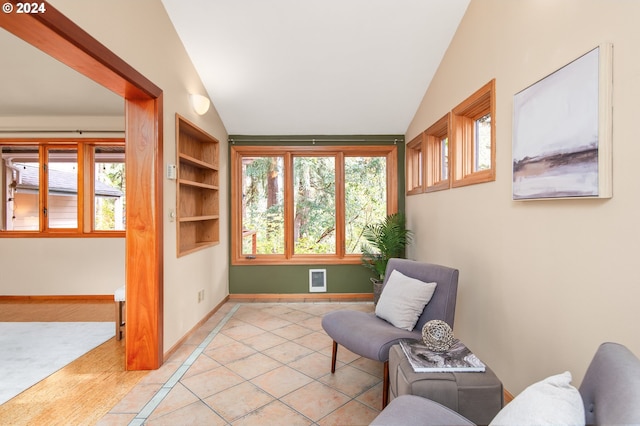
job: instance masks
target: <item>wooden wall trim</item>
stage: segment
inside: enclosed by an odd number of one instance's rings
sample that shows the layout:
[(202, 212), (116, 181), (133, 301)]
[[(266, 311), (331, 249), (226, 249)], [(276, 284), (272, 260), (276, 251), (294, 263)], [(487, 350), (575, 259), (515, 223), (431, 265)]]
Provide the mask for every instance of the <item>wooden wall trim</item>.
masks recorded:
[(229, 300), (236, 301), (257, 301), (255, 300), (276, 302), (277, 301), (298, 301), (303, 302), (308, 300), (311, 301), (318, 301), (322, 300), (327, 301), (373, 301), (373, 293), (324, 293), (276, 294), (266, 293), (268, 294), (232, 294), (228, 296)]
[[(127, 327), (125, 351), (126, 355), (126, 370), (144, 370), (157, 369), (162, 364), (163, 308), (162, 194), (162, 90), (74, 23), (48, 3), (43, 1), (47, 13), (33, 14), (0, 13), (0, 26), (75, 70), (125, 98), (127, 113), (125, 125), (127, 161), (126, 168), (128, 192), (137, 187), (136, 196), (127, 196), (126, 269)], [(7, 0), (15, 6), (19, 1)]]
[[(162, 90), (86, 32), (47, 2), (45, 2), (46, 13), (32, 14), (0, 13), (0, 26), (53, 57), (66, 64), (70, 67), (123, 97), (136, 98), (154, 98), (159, 96)], [(19, 0), (5, 0), (14, 5), (14, 11)]]
[[(127, 370), (155, 369), (162, 365), (163, 341), (163, 296), (162, 287), (158, 284), (163, 282), (162, 215), (161, 161), (163, 157), (155, 149), (161, 142), (161, 131), (162, 125), (160, 121), (161, 98), (144, 100), (126, 99), (127, 144), (126, 159), (127, 186), (126, 266), (127, 332), (125, 337)], [(135, 169), (136, 173), (131, 175), (130, 171)]]
[(54, 303), (67, 303), (76, 302), (80, 303), (111, 302), (115, 303), (113, 294), (107, 295), (0, 295), (0, 303), (27, 303), (31, 302)]
[(223, 305), (229, 300), (229, 296), (227, 296), (216, 306), (201, 320), (193, 327), (177, 342), (164, 354), (164, 358), (167, 359), (175, 353), (186, 341), (190, 339), (193, 334), (217, 312), (218, 312)]

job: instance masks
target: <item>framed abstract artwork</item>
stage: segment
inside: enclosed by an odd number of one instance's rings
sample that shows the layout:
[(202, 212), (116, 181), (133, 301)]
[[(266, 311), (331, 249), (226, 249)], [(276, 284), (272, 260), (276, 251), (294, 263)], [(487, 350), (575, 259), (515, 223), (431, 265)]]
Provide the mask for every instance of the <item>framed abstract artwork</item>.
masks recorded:
[(512, 188), (514, 200), (554, 199), (563, 198), (612, 198), (612, 64), (613, 48), (611, 44), (603, 44), (588, 52), (518, 93), (514, 95), (512, 152), (513, 178)]

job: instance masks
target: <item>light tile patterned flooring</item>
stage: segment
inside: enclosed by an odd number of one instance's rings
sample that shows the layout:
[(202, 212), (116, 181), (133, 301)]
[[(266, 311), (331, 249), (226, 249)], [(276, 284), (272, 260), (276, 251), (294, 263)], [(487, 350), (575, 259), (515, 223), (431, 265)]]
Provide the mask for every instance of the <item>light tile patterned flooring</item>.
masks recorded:
[(368, 425), (381, 410), (383, 364), (354, 355), (343, 347), (338, 348), (338, 362), (335, 375), (330, 372), (332, 341), (320, 326), (324, 313), (339, 309), (354, 309), (370, 312), (374, 309), (372, 303), (238, 303), (230, 301), (226, 303), (181, 346), (161, 368), (149, 374), (100, 421), (99, 425), (323, 425)]

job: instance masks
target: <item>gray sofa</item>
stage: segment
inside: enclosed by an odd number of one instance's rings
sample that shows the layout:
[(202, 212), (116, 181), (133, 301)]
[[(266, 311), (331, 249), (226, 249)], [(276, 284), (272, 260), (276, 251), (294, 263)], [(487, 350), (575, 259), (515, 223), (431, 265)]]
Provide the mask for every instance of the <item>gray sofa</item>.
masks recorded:
[[(598, 349), (588, 368), (579, 390), (584, 406), (586, 425), (640, 425), (640, 360), (624, 346), (616, 343), (603, 343)], [(393, 425), (475, 425), (457, 413), (433, 401), (413, 395), (405, 395), (392, 400), (389, 404), (370, 424), (378, 426)]]

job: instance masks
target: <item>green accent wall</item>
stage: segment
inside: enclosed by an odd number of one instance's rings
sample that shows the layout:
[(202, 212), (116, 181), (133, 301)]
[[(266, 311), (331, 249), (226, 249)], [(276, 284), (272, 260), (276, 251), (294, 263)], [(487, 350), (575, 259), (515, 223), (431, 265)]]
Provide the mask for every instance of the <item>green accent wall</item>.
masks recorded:
[(285, 294), (292, 294), (309, 293), (309, 269), (326, 269), (327, 293), (372, 293), (372, 284), (369, 279), (372, 275), (363, 265), (279, 265), (273, 266), (263, 265), (243, 266), (231, 266), (230, 271), (230, 294), (260, 294), (264, 293)]
[[(371, 281), (372, 273), (362, 265), (308, 265), (247, 265), (229, 266), (229, 294), (300, 294), (309, 293), (309, 269), (326, 269), (327, 293), (372, 293), (373, 289)], [(398, 153), (398, 201), (399, 211), (405, 211), (405, 167), (404, 163), (405, 151), (404, 135), (399, 135), (313, 136), (239, 136), (229, 135), (230, 143), (241, 145), (308, 145), (313, 139), (320, 140), (322, 144), (345, 145), (388, 145), (397, 139)], [(231, 192), (230, 185), (231, 181), (229, 175), (229, 199)]]

